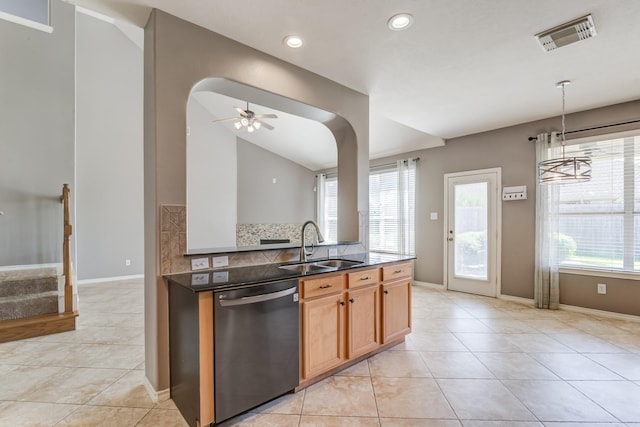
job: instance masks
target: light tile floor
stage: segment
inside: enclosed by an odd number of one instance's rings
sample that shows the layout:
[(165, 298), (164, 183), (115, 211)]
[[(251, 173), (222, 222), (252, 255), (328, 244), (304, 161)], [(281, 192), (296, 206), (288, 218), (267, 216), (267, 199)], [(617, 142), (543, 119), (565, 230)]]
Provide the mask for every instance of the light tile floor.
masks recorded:
[[(551, 427), (640, 426), (640, 323), (561, 311), (537, 310), (518, 303), (415, 286), (413, 290), (413, 332), (404, 343), (368, 359), (302, 391), (281, 398), (227, 422), (223, 426), (331, 426), (492, 427), (547, 426)], [(0, 344), (0, 426), (187, 426), (171, 401), (152, 403), (143, 385), (144, 365), (143, 292), (142, 280), (80, 285), (80, 315), (77, 331), (9, 343)]]

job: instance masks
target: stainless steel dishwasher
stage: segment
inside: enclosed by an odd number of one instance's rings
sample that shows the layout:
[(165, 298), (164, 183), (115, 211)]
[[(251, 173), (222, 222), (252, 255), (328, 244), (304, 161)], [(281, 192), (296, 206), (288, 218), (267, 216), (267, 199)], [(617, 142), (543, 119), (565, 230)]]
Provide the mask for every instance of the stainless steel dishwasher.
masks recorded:
[(298, 283), (297, 279), (216, 292), (214, 296), (215, 341), (214, 346), (214, 383), (216, 424), (246, 411), (294, 389), (299, 384), (299, 324)]

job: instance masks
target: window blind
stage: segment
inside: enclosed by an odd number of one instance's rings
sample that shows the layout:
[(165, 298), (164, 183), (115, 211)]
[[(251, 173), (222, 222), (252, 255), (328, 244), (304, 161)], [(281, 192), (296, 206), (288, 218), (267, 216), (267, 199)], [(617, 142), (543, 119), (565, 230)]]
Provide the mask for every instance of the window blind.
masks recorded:
[(369, 178), (369, 242), (371, 251), (414, 254), (415, 252), (415, 159), (401, 161), (396, 165), (389, 165), (372, 169)]
[(337, 193), (337, 176), (335, 175), (325, 175), (324, 184), (324, 202), (319, 213), (322, 217), (321, 226), (321, 231), (326, 241), (335, 242), (337, 241), (337, 235), (338, 213), (337, 208), (338, 204)]
[[(592, 179), (588, 182), (563, 185), (558, 186), (558, 198), (559, 232), (555, 239), (559, 265), (572, 268), (633, 272), (640, 272), (640, 132), (635, 136), (608, 139), (566, 146), (566, 156), (586, 155), (592, 159)], [(561, 157), (561, 152), (553, 153), (554, 157)]]

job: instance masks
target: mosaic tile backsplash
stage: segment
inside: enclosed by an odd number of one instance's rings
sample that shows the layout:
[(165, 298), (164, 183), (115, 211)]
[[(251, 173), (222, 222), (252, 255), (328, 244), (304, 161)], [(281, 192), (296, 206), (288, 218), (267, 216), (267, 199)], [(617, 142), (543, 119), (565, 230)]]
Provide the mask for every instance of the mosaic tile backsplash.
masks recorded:
[[(261, 240), (289, 240), (289, 243), (296, 244), (300, 244), (301, 231), (302, 223), (286, 224), (237, 224), (236, 229), (236, 246), (253, 246), (261, 244)], [(315, 232), (312, 226), (306, 228), (306, 242), (315, 242)]]

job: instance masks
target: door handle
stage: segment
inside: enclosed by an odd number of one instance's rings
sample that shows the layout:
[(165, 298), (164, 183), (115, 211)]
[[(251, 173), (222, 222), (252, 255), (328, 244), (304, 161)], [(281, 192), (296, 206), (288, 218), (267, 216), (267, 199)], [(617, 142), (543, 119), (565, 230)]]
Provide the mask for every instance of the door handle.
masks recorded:
[(236, 299), (228, 300), (220, 299), (219, 302), (221, 307), (252, 304), (271, 300), (284, 297), (285, 296), (293, 294), (297, 291), (297, 287), (293, 287), (281, 291), (253, 296), (243, 297)]
[(455, 240), (452, 238), (454, 237), (450, 237), (446, 240), (451, 241)]

